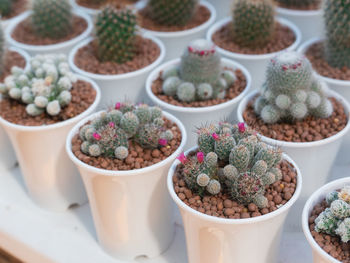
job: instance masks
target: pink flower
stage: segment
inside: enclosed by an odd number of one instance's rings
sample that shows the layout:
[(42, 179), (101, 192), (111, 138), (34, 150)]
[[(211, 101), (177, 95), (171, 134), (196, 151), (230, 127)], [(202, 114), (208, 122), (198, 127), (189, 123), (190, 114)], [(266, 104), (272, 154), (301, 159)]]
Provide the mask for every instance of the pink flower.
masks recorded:
[(100, 140), (101, 139), (101, 135), (95, 132), (94, 134), (93, 132), (93, 136), (96, 140)]
[(214, 133), (212, 133), (212, 136), (214, 140), (218, 140), (219, 138), (218, 134)]
[(191, 54), (193, 51), (194, 51), (192, 47), (190, 46), (189, 45), (188, 50)]
[(115, 123), (113, 122), (109, 122), (109, 127), (114, 128), (115, 127)]
[(238, 123), (238, 128), (241, 133), (245, 132), (246, 130), (245, 125), (242, 121), (241, 123)]
[(186, 156), (185, 155), (183, 151), (177, 158), (182, 164), (184, 164), (188, 161)]
[(115, 109), (118, 110), (121, 108), (121, 103), (119, 102), (118, 101), (115, 105)]
[(202, 152), (198, 152), (197, 154), (197, 158), (198, 162), (202, 163), (204, 160), (204, 153)]
[(158, 141), (159, 145), (164, 146), (166, 146), (168, 142), (166, 139), (159, 139)]

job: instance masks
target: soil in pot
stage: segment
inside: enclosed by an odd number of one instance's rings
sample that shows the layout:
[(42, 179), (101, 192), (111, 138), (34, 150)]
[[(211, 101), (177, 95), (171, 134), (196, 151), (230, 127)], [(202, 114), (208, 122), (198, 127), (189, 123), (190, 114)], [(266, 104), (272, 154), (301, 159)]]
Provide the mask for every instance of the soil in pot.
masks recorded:
[(327, 118), (317, 118), (313, 116), (309, 116), (303, 120), (294, 122), (292, 123), (280, 122), (273, 124), (267, 124), (255, 113), (253, 105), (254, 104), (254, 100), (249, 103), (243, 114), (243, 118), (247, 125), (266, 137), (281, 141), (294, 142), (310, 142), (322, 140), (332, 136), (344, 129), (348, 122), (347, 115), (342, 104), (334, 98), (330, 98), (334, 110), (331, 116)]
[(12, 5), (11, 12), (8, 14), (2, 17), (2, 20), (5, 20), (10, 19), (20, 14), (26, 10), (28, 4), (28, 0), (14, 0), (13, 2), (12, 0)]
[[(294, 168), (290, 163), (283, 161), (278, 166), (281, 170), (283, 175), (282, 179), (266, 187), (266, 191), (264, 196), (268, 199), (268, 206), (264, 208), (259, 208), (253, 202), (247, 205), (243, 205), (235, 201), (233, 201), (228, 193), (222, 192), (216, 195), (202, 195), (194, 194), (186, 185), (183, 173), (184, 164), (179, 164), (176, 168), (175, 173), (173, 177), (174, 189), (179, 198), (187, 205), (199, 212), (212, 216), (230, 219), (241, 219), (255, 217), (267, 214), (276, 210), (288, 202), (292, 197), (295, 191), (297, 183), (297, 176)], [(193, 156), (196, 153), (192, 152)]]
[(184, 25), (162, 25), (157, 23), (151, 19), (150, 19), (148, 15), (149, 9), (148, 11), (147, 7), (139, 11), (138, 14), (139, 25), (143, 28), (154, 31), (163, 32), (175, 32), (187, 30), (197, 27), (203, 24), (209, 20), (211, 15), (210, 10), (206, 7), (203, 5), (199, 5), (196, 9), (194, 14), (192, 18)]
[[(108, 1), (97, 3), (99, 1), (81, 0), (76, 0), (76, 3), (81, 6), (92, 9), (99, 9), (108, 3)], [(117, 0), (118, 4), (122, 5), (127, 4), (125, 5), (133, 4), (137, 2), (137, 0)]]
[(4, 63), (3, 74), (0, 75), (0, 82), (3, 82), (6, 77), (11, 74), (11, 68), (15, 66), (19, 67), (20, 68), (25, 68), (26, 64), (26, 61), (24, 57), (20, 54), (15, 51), (7, 50), (5, 54)]
[(64, 107), (58, 115), (54, 116), (50, 116), (45, 112), (38, 116), (30, 116), (26, 111), (26, 105), (18, 101), (10, 99), (2, 99), (0, 102), (0, 113), (1, 117), (10, 122), (15, 124), (27, 126), (38, 126), (54, 124), (60, 122), (67, 120), (76, 116), (80, 114), (90, 107), (90, 106), (95, 100), (96, 96), (96, 92), (90, 83), (83, 81), (79, 80), (74, 83), (71, 92), (72, 98), (71, 102), (68, 106)]
[[(299, 4), (299, 5), (289, 3), (287, 4), (283, 2), (287, 2), (289, 1), (275, 0), (276, 4), (281, 7), (284, 8), (292, 10), (310, 11), (319, 10), (321, 6), (322, 2), (320, 1), (310, 1), (308, 4), (305, 0), (306, 3)], [(300, 1), (298, 2), (302, 2), (304, 1)]]
[(88, 24), (82, 17), (78, 16), (73, 16), (73, 23), (72, 28), (73, 30), (63, 37), (58, 38), (54, 38), (44, 37), (39, 36), (35, 33), (31, 24), (30, 18), (28, 18), (19, 23), (14, 29), (11, 36), (15, 40), (21, 43), (32, 45), (51, 45), (61, 43), (73, 39), (78, 36), (82, 34), (87, 28)]
[(313, 237), (317, 243), (323, 250), (334, 258), (344, 263), (350, 263), (350, 243), (346, 243), (342, 242), (339, 236), (334, 236), (323, 233), (319, 233), (315, 231), (315, 220), (325, 209), (331, 207), (327, 203), (325, 199), (323, 201), (316, 205), (313, 209), (309, 218), (309, 225), (310, 231)]
[(87, 45), (79, 49), (76, 54), (74, 60), (76, 65), (81, 69), (88, 72), (96, 74), (111, 75), (122, 74), (135, 71), (143, 68), (153, 63), (160, 55), (160, 49), (157, 44), (150, 39), (144, 38), (140, 36), (136, 36), (135, 45), (135, 55), (131, 60), (121, 64), (119, 63), (108, 61), (110, 62), (102, 62), (98, 59), (96, 50), (97, 48), (94, 41), (91, 42)]
[(314, 69), (322, 76), (334, 79), (350, 81), (350, 68), (344, 66), (343, 68), (339, 68), (333, 67), (328, 63), (324, 57), (325, 52), (324, 51), (324, 43), (322, 42), (318, 42), (313, 44), (306, 50), (306, 55), (312, 64)]

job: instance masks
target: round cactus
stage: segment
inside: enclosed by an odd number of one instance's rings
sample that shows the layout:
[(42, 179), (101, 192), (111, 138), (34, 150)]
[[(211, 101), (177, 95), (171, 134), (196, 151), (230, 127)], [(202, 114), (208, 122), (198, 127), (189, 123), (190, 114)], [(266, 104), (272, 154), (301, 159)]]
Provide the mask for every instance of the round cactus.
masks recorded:
[(197, 184), (202, 187), (206, 187), (209, 184), (210, 178), (207, 174), (202, 173), (198, 175), (197, 178)]
[(120, 127), (128, 134), (128, 137), (131, 137), (136, 134), (137, 131), (139, 127), (140, 122), (138, 118), (135, 113), (131, 112), (126, 112), (121, 119), (120, 123)]
[(233, 148), (229, 156), (229, 162), (238, 169), (239, 172), (243, 171), (247, 169), (250, 161), (250, 153), (246, 146), (242, 145), (238, 145)]
[(1, 17), (4, 17), (10, 14), (12, 10), (12, 5), (13, 5), (12, 1), (14, 0), (0, 0), (0, 13)]
[(220, 185), (219, 181), (218, 181), (214, 179), (213, 179), (211, 180), (210, 180), (206, 188), (209, 193), (213, 195), (215, 195), (219, 193), (221, 189), (221, 185)]
[(184, 82), (178, 86), (177, 91), (176, 93), (178, 98), (180, 101), (189, 102), (193, 101), (195, 98), (196, 91), (195, 87), (192, 83), (188, 82)]

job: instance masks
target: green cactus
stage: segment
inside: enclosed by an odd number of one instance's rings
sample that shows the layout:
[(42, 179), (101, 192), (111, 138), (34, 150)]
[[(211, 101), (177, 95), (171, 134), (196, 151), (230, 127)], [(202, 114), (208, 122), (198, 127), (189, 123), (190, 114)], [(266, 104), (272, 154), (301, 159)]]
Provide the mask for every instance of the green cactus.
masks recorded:
[(250, 47), (252, 48), (265, 46), (269, 42), (273, 39), (273, 36), (275, 31), (274, 6), (271, 0), (238, 0), (234, 2), (233, 9), (233, 17), (232, 28), (233, 38), (234, 42), (243, 47)]
[(262, 118), (265, 123), (275, 123), (279, 121), (288, 121), (301, 120), (310, 115), (320, 118), (327, 118), (332, 114), (333, 110), (332, 104), (327, 97), (327, 88), (326, 84), (320, 81), (313, 73), (311, 64), (307, 58), (302, 55), (295, 52), (284, 52), (271, 59), (266, 72), (266, 81), (261, 90), (261, 95), (256, 101), (254, 107), (256, 113)]
[(34, 0), (32, 7), (31, 24), (35, 33), (42, 37), (46, 37), (54, 39), (63, 37), (69, 34), (72, 30), (73, 24), (73, 20), (72, 9), (70, 4), (68, 0)]
[(147, 14), (152, 20), (161, 25), (172, 26), (177, 26), (175, 25), (181, 26), (186, 25), (193, 17), (195, 13), (196, 9), (198, 5), (198, 0), (149, 0), (146, 8)]
[(350, 0), (326, 0), (324, 10), (325, 14), (324, 16), (325, 20), (326, 32), (325, 54), (325, 58), (329, 64), (333, 67), (339, 68), (346, 67), (350, 68)]
[[(2, 27), (0, 27), (0, 76), (3, 74), (4, 68), (5, 50), (5, 42), (4, 33)], [(1, 90), (1, 86), (0, 89), (0, 94), (2, 93)]]
[(322, 1), (320, 0), (276, 0), (277, 3), (284, 7), (291, 8), (302, 8), (300, 9), (306, 8), (312, 6), (320, 6)]
[(109, 61), (121, 64), (133, 59), (136, 53), (136, 16), (130, 9), (123, 9), (119, 10), (114, 7), (109, 5), (104, 7), (102, 11), (98, 14), (95, 25), (96, 31), (97, 54), (100, 61)]
[(12, 10), (13, 0), (0, 0), (0, 13), (1, 17), (4, 17), (10, 14)]

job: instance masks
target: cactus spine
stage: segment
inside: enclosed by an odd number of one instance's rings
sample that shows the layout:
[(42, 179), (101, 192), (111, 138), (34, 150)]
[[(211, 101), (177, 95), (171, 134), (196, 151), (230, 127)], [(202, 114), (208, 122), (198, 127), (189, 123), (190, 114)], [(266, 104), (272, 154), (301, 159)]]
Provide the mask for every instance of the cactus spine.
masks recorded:
[(119, 10), (112, 6), (106, 6), (98, 15), (96, 22), (96, 32), (97, 52), (98, 56), (101, 61), (109, 61), (119, 63), (124, 63), (131, 60), (134, 56), (136, 51), (135, 52), (136, 17), (131, 10), (127, 9)]

